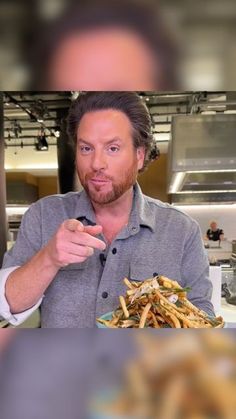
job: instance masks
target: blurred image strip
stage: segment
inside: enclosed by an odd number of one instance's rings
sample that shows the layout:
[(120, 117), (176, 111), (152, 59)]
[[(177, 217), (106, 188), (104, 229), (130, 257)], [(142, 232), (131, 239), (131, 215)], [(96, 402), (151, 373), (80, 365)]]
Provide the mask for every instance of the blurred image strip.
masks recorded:
[(76, 331), (65, 330), (35, 331), (19, 330), (7, 335), (3, 329), (1, 334), (0, 395), (1, 417), (5, 419), (20, 417), (27, 419), (67, 418), (98, 419), (116, 419), (133, 418), (137, 419), (158, 418), (166, 419), (213, 418), (234, 418), (236, 406), (235, 394), (236, 382), (236, 365), (235, 360), (236, 346), (235, 335), (226, 330), (216, 331), (189, 331), (188, 334), (164, 330), (155, 333), (145, 331), (128, 335), (125, 331), (113, 335), (101, 330), (92, 332), (84, 330)]
[(1, 72), (1, 90), (47, 89), (62, 90), (173, 90), (181, 89), (190, 90), (233, 90), (236, 84), (235, 67), (236, 45), (235, 41), (236, 13), (234, 0), (211, 0), (207, 2), (201, 0), (197, 2), (186, 0), (176, 2), (172, 0), (96, 0), (79, 1), (71, 0), (21, 0), (2, 0), (0, 4), (1, 40), (0, 44)]

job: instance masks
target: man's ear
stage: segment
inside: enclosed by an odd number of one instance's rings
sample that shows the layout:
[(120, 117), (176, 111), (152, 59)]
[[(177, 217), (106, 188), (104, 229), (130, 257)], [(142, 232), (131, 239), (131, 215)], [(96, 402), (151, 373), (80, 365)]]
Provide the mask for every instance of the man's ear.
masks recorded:
[(145, 156), (145, 148), (142, 146), (141, 146), (136, 149), (138, 165), (138, 170), (141, 170), (143, 168)]

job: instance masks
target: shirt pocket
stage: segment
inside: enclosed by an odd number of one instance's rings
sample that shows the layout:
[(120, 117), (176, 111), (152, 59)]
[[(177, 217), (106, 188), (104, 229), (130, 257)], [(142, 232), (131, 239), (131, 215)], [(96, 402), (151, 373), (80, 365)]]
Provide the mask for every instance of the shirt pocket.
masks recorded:
[(131, 263), (130, 268), (130, 274), (129, 276), (131, 281), (137, 281), (142, 282), (147, 279), (151, 279), (152, 278), (158, 274), (157, 269), (153, 265), (151, 266), (147, 264), (141, 263), (140, 263), (137, 261), (133, 263)]
[(82, 270), (87, 268), (88, 264), (88, 260), (83, 261), (85, 262), (77, 263), (73, 263), (66, 266), (65, 267), (61, 267), (59, 271), (66, 272), (77, 270)]
[(61, 312), (73, 315), (78, 314), (81, 306), (84, 304), (86, 294), (85, 289), (88, 277), (87, 272), (88, 260), (81, 263), (73, 263), (61, 268), (60, 269), (48, 288), (47, 288), (43, 302), (44, 306), (48, 311), (53, 312)]

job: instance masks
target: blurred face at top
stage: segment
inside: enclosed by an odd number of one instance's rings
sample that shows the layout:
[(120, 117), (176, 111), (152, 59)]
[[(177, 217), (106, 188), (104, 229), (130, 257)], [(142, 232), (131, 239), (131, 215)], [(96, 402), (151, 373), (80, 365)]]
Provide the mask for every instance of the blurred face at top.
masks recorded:
[(124, 90), (152, 90), (157, 87), (158, 71), (153, 52), (142, 36), (132, 30), (116, 27), (98, 28), (72, 33), (64, 38), (54, 52), (49, 63), (49, 88), (55, 90)]
[(126, 114), (120, 111), (111, 109), (88, 112), (81, 119), (77, 132), (77, 144), (76, 159), (77, 171), (82, 185), (87, 192), (90, 198), (93, 203), (105, 205), (113, 202), (118, 199), (133, 186), (136, 180), (138, 172), (143, 166), (144, 158), (144, 148), (140, 147), (136, 149), (133, 144), (132, 135), (132, 126), (130, 121)]

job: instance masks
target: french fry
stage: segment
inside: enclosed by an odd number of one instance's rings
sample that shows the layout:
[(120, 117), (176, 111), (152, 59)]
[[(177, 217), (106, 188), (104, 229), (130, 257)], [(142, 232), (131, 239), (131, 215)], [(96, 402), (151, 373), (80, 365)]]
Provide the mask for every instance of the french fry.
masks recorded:
[(124, 278), (124, 280), (123, 281), (126, 286), (131, 290), (135, 289), (134, 288), (130, 281), (129, 282), (128, 278)]
[(165, 309), (163, 308), (165, 307), (160, 307), (159, 310), (165, 322), (164, 321), (164, 325), (167, 324), (165, 325), (169, 325), (170, 328), (174, 328), (174, 324), (173, 321), (170, 316), (168, 316)]
[(128, 290), (127, 289), (126, 294), (129, 296), (134, 295), (136, 291), (137, 290), (133, 288)]
[(170, 318), (175, 328), (181, 328), (181, 325), (177, 316), (176, 317), (176, 313), (172, 312), (166, 307), (165, 308), (165, 312), (166, 316)]
[(144, 328), (147, 316), (148, 313), (151, 307), (151, 303), (148, 303), (145, 307), (143, 311), (140, 319), (139, 328)]
[(184, 306), (190, 309), (191, 309), (191, 311), (199, 315), (200, 317), (205, 318), (207, 317), (207, 313), (206, 313), (199, 309), (195, 306), (188, 300), (184, 298), (182, 302)]
[(120, 296), (119, 298), (122, 309), (124, 313), (126, 319), (130, 318), (129, 317), (129, 312), (128, 312), (125, 300), (123, 296)]
[(153, 312), (151, 310), (150, 313), (153, 321), (154, 327), (155, 328), (160, 328), (159, 324), (157, 320), (157, 318)]
[[(163, 285), (166, 286), (168, 284), (169, 286), (169, 288), (177, 288), (181, 289), (181, 286), (177, 283), (179, 282), (170, 279), (164, 276), (160, 276), (159, 278), (159, 282)], [(166, 285), (164, 285), (165, 283)]]
[(119, 321), (119, 317), (115, 317), (110, 321), (110, 325), (115, 326), (117, 325)]

